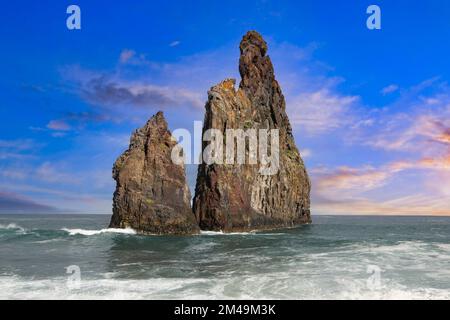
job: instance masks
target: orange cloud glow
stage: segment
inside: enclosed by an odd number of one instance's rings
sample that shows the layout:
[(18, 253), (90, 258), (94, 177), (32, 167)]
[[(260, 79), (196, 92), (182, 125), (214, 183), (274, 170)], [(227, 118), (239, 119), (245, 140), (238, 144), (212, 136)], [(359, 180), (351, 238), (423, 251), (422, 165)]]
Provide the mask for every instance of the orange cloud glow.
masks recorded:
[(427, 195), (418, 194), (407, 197), (384, 201), (377, 201), (361, 198), (349, 198), (336, 201), (321, 199), (312, 205), (314, 212), (322, 213), (368, 215), (425, 215), (446, 216), (450, 216), (450, 206), (448, 197), (434, 197)]

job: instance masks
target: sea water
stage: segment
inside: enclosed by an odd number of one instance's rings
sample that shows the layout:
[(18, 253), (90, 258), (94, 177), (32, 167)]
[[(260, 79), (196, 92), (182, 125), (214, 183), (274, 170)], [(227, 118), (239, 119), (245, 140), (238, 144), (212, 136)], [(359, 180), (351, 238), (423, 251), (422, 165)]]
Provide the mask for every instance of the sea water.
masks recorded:
[(450, 217), (411, 217), (313, 216), (313, 224), (284, 230), (226, 234), (206, 231), (196, 236), (140, 236), (130, 229), (107, 229), (109, 215), (0, 215), (0, 299), (450, 299)]

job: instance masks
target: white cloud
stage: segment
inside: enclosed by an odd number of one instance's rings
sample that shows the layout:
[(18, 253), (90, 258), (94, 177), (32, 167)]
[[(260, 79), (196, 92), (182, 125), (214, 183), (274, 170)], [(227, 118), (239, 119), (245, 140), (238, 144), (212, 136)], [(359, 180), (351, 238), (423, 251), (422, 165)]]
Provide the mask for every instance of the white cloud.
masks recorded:
[(134, 50), (126, 49), (124, 49), (120, 54), (120, 55), (119, 59), (120, 63), (126, 63), (137, 54), (136, 53)]
[(359, 97), (355, 96), (347, 96), (341, 95), (327, 88), (318, 91), (301, 94), (289, 100), (288, 105), (290, 115), (291, 123), (298, 128), (299, 131), (312, 135), (322, 134), (350, 124), (354, 120), (351, 108), (358, 101)]
[(34, 149), (37, 145), (34, 140), (30, 139), (22, 139), (6, 140), (0, 139), (0, 148), (11, 150), (20, 151), (30, 150)]
[(300, 152), (302, 158), (304, 159), (306, 158), (310, 158), (312, 155), (312, 151), (309, 149), (301, 149)]
[(70, 125), (63, 120), (51, 120), (47, 125), (46, 127), (49, 129), (59, 131), (67, 131), (71, 130), (71, 129)]
[(376, 123), (377, 131), (373, 132), (362, 132), (359, 139), (360, 143), (379, 149), (394, 151), (415, 152), (425, 156), (434, 156), (442, 151), (442, 145), (449, 135), (447, 130), (450, 130), (450, 108), (445, 107), (446, 102), (442, 101), (443, 107), (436, 105), (429, 109), (424, 105), (419, 105), (418, 108), (411, 110), (407, 113), (381, 114)]
[(385, 95), (392, 93), (398, 90), (400, 88), (397, 85), (393, 84), (392, 84), (388, 86), (383, 88), (381, 91), (382, 94)]
[(34, 158), (33, 153), (37, 150), (42, 147), (42, 144), (35, 141), (31, 139), (20, 139), (6, 140), (0, 139), (0, 160), (4, 160), (13, 159), (17, 160), (19, 159)]
[(82, 180), (80, 176), (67, 172), (65, 172), (63, 168), (49, 162), (45, 162), (36, 169), (35, 174), (40, 181), (49, 182), (47, 183), (66, 184), (71, 185), (75, 184), (79, 184)]

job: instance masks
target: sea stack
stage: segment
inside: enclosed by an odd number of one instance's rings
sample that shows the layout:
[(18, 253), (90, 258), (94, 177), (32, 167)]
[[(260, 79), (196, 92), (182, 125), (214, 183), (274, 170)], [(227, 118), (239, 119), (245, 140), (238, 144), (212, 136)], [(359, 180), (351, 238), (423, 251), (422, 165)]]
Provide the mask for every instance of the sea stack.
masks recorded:
[[(243, 38), (240, 44), (240, 54), (239, 69), (241, 77), (239, 88), (235, 90), (235, 80), (229, 78), (209, 90), (203, 127), (203, 134), (209, 129), (218, 129), (226, 136), (225, 129), (256, 129), (257, 133), (261, 129), (279, 129), (279, 163), (277, 173), (269, 175), (260, 174), (261, 164), (211, 164), (203, 163), (199, 165), (193, 207), (194, 212), (201, 229), (229, 232), (291, 227), (311, 222), (310, 211), (310, 182), (303, 161), (295, 144), (290, 123), (285, 110), (285, 100), (280, 87), (275, 78), (273, 66), (267, 53), (268, 47), (261, 35), (254, 31), (250, 31)], [(207, 147), (207, 143), (203, 142), (202, 151)]]
[(172, 149), (177, 144), (170, 132), (166, 121), (162, 112), (158, 112), (141, 128), (135, 131), (131, 137), (129, 148), (116, 161), (113, 167), (113, 177), (117, 184), (113, 199), (113, 214), (109, 228), (131, 228), (142, 234), (195, 234), (199, 232), (199, 228), (191, 208), (191, 195), (186, 180), (184, 165), (175, 164), (171, 158)]

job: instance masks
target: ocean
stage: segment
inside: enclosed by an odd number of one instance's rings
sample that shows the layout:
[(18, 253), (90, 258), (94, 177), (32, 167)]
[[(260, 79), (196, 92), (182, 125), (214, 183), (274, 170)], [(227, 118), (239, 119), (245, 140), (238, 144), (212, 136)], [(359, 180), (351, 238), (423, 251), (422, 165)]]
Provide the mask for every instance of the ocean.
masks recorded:
[(227, 234), (208, 231), (196, 236), (142, 236), (134, 234), (133, 230), (106, 230), (110, 217), (106, 215), (0, 215), (0, 299), (450, 299), (450, 217), (313, 216), (313, 224), (285, 230)]

